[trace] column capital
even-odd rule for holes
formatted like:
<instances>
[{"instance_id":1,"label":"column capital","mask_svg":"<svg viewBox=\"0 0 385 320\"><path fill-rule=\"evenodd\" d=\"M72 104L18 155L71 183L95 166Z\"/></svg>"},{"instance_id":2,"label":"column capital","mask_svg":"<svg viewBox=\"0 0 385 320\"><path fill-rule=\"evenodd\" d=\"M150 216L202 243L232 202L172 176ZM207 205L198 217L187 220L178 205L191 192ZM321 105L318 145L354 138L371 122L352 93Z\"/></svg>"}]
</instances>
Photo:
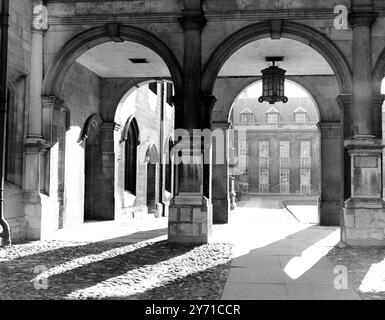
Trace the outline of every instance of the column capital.
<instances>
[{"instance_id":1,"label":"column capital","mask_svg":"<svg viewBox=\"0 0 385 320\"><path fill-rule=\"evenodd\" d=\"M202 10L182 10L182 16L178 19L180 23L185 31L189 30L193 30L201 32L206 23L206 18L205 18Z\"/></svg>"},{"instance_id":2,"label":"column capital","mask_svg":"<svg viewBox=\"0 0 385 320\"><path fill-rule=\"evenodd\" d=\"M335 100L336 100L339 105L341 109L350 108L352 108L353 104L353 95L351 94L341 94L337 96Z\"/></svg>"},{"instance_id":3,"label":"column capital","mask_svg":"<svg viewBox=\"0 0 385 320\"><path fill-rule=\"evenodd\" d=\"M375 21L378 15L379 14L374 11L374 6L353 6L353 10L349 15L349 21L353 29L356 27L362 26L371 27L372 25Z\"/></svg>"}]
</instances>

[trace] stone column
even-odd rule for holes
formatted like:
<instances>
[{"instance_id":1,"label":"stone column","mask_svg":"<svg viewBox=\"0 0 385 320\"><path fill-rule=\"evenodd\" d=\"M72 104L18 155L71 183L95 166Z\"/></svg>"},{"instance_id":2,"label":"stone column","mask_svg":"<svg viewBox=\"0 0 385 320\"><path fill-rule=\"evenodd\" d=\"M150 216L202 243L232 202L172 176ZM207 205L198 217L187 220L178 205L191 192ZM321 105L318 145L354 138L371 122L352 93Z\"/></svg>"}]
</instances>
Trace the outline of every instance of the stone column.
<instances>
[{"instance_id":1,"label":"stone column","mask_svg":"<svg viewBox=\"0 0 385 320\"><path fill-rule=\"evenodd\" d=\"M205 178L211 171L203 168L204 158L209 158L209 165L211 160L211 142L202 144L200 137L194 137L194 129L203 129L206 124L201 122L202 118L201 109L201 31L204 25L205 21L201 8L201 0L186 0L180 21L184 30L184 64L183 69L184 73L183 112L183 128L187 130L185 137L175 145L173 154L176 155L175 150L180 150L182 157L178 157L182 162L175 167L177 183L174 198L170 201L169 216L169 225L168 240L172 242L195 243L207 243L211 237L212 214L212 206L210 200L204 193L210 193L210 185L204 185ZM176 115L177 119L182 122L180 116Z\"/></svg>"},{"instance_id":2,"label":"stone column","mask_svg":"<svg viewBox=\"0 0 385 320\"><path fill-rule=\"evenodd\" d=\"M213 214L213 224L221 224L228 223L228 218L230 209L229 184L229 134L228 130L231 124L227 122L212 122L213 138L213 158L212 181L212 192Z\"/></svg>"},{"instance_id":3,"label":"stone column","mask_svg":"<svg viewBox=\"0 0 385 320\"><path fill-rule=\"evenodd\" d=\"M46 230L46 222L51 211L45 179L50 174L46 170L47 155L50 145L43 139L42 124L42 103L43 61L44 35L48 28L47 21L47 13L44 1L38 0L34 0L33 5L32 33L31 54L30 87L30 91L28 117L28 132L25 144L25 166L24 189L23 200L25 207L25 215L27 227L27 237L30 239L38 239L42 238Z\"/></svg>"},{"instance_id":4,"label":"stone column","mask_svg":"<svg viewBox=\"0 0 385 320\"><path fill-rule=\"evenodd\" d=\"M65 152L66 132L69 128L70 112L64 105L64 101L54 96L42 96L43 110L42 109L43 118L43 135L50 146L51 146L47 155L47 159L46 163L49 173L45 179L46 189L52 201L57 201L59 206L58 212L52 212L51 220L53 225L58 223L59 228L63 228L64 202L65 163Z\"/></svg>"},{"instance_id":5,"label":"stone column","mask_svg":"<svg viewBox=\"0 0 385 320\"><path fill-rule=\"evenodd\" d=\"M320 129L321 139L321 173L322 171L321 180L320 217L320 225L340 225L340 221L342 213L344 182L343 157L343 142L341 122L319 122L318 125Z\"/></svg>"},{"instance_id":6,"label":"stone column","mask_svg":"<svg viewBox=\"0 0 385 320\"><path fill-rule=\"evenodd\" d=\"M353 108L352 113L354 140L365 143L374 139L374 131L372 97L373 99L372 84L372 62L371 39L371 26L375 20L376 16L372 7L358 7L353 5L353 11L349 17L353 31Z\"/></svg>"},{"instance_id":7,"label":"stone column","mask_svg":"<svg viewBox=\"0 0 385 320\"><path fill-rule=\"evenodd\" d=\"M348 153L350 157L350 197L345 201L342 225L342 240L346 243L352 245L385 245L385 222L384 205L382 199L382 152L383 146L375 140L374 109L372 87L372 73L371 26L376 16L371 6L357 6L355 1L353 5L353 12L349 15L353 30L353 106L353 138L351 144L346 147Z\"/></svg>"},{"instance_id":8,"label":"stone column","mask_svg":"<svg viewBox=\"0 0 385 320\"><path fill-rule=\"evenodd\" d=\"M114 122L103 122L101 129L101 143L102 165L103 176L99 179L99 188L102 188L103 192L99 193L103 196L99 200L100 205L98 207L99 216L105 220L113 220L115 217L115 197L114 199L115 191L115 163L114 142L115 132L119 130L119 126Z\"/></svg>"}]
</instances>

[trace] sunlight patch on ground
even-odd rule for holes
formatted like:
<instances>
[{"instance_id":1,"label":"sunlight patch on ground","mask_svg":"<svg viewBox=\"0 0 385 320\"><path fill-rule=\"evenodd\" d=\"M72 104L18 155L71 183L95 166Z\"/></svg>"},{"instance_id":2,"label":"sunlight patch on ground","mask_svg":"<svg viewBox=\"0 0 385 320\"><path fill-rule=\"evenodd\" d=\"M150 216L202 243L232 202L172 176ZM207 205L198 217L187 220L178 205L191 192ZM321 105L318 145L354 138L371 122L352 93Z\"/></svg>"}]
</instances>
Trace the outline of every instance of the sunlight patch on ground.
<instances>
[{"instance_id":1,"label":"sunlight patch on ground","mask_svg":"<svg viewBox=\"0 0 385 320\"><path fill-rule=\"evenodd\" d=\"M188 252L172 258L153 264L143 265L127 272L123 273L118 276L109 278L94 285L86 288L79 289L67 294L66 298L71 299L95 299L118 298L129 298L133 296L139 295L160 287L165 287L174 282L196 274L204 272L207 270L220 265L221 265L229 260L223 257L206 261L200 261L194 257L194 252L198 253L202 251L202 247L197 247Z\"/></svg>"},{"instance_id":2,"label":"sunlight patch on ground","mask_svg":"<svg viewBox=\"0 0 385 320\"><path fill-rule=\"evenodd\" d=\"M340 230L338 229L329 235L325 238L312 245L308 248L303 251L300 257L295 257L290 260L287 264L284 269L285 272L291 279L296 280L309 270L323 257L340 241Z\"/></svg>"},{"instance_id":3,"label":"sunlight patch on ground","mask_svg":"<svg viewBox=\"0 0 385 320\"><path fill-rule=\"evenodd\" d=\"M361 283L361 284L358 290L364 293L372 292L376 293L381 292L385 292L385 259L381 261L381 262L373 264L371 266Z\"/></svg>"},{"instance_id":4,"label":"sunlight patch on ground","mask_svg":"<svg viewBox=\"0 0 385 320\"><path fill-rule=\"evenodd\" d=\"M138 249L138 247L134 247L130 244L127 244L127 246L116 248L109 250L103 252L99 254L93 254L74 259L70 261L60 264L41 273L30 281L30 282L34 283L43 279L48 279L52 276L62 274L71 270L82 267L89 264L98 262L102 261L106 259L110 259L118 256L123 255ZM140 243L136 244L141 248L149 245L148 241Z\"/></svg>"}]
</instances>

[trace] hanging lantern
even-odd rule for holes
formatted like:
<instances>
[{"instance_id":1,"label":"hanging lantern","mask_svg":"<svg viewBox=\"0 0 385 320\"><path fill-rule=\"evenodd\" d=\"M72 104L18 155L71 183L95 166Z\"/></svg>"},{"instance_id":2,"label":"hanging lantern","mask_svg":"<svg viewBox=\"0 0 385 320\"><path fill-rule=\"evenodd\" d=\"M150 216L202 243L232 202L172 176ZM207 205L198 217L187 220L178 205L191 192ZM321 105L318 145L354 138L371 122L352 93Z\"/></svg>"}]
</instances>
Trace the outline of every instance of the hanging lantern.
<instances>
[{"instance_id":1,"label":"hanging lantern","mask_svg":"<svg viewBox=\"0 0 385 320\"><path fill-rule=\"evenodd\" d=\"M284 90L285 76L286 70L284 70L275 65L275 61L283 61L283 57L266 57L266 61L274 63L273 65L265 69L261 70L262 76L262 96L257 100L261 103L265 101L270 102L268 103L273 104L277 102L281 102L286 103L288 99L284 94Z\"/></svg>"}]
</instances>

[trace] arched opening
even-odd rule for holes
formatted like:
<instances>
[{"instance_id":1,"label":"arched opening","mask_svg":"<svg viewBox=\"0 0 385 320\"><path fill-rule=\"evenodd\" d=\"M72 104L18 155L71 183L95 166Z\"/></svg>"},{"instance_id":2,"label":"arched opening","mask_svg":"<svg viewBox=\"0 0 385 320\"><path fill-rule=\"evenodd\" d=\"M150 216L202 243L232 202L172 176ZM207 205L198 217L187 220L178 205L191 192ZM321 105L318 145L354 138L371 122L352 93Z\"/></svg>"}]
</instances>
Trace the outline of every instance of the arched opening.
<instances>
[{"instance_id":1,"label":"arched opening","mask_svg":"<svg viewBox=\"0 0 385 320\"><path fill-rule=\"evenodd\" d=\"M128 90L117 106L114 120L116 124L126 123L122 130L121 139L115 139L114 147L116 156L115 166L116 164L115 189L116 211L122 217L136 217L151 214L158 217L167 215L166 208L171 196L171 189L167 181L173 178L168 176L171 172L166 168L172 165L167 162L168 149L168 140L173 137L174 125L174 109L169 98L175 93L172 83L167 80L150 80L140 83ZM124 182L120 173L123 169L123 162L126 176Z\"/></svg>"},{"instance_id":2,"label":"arched opening","mask_svg":"<svg viewBox=\"0 0 385 320\"><path fill-rule=\"evenodd\" d=\"M229 215L229 231L236 242L240 241L247 247L257 243L262 246L289 236L309 232L324 225L333 226L337 234L342 212L344 182L342 119L341 109L335 99L342 93L351 91L350 71L342 55L330 41L300 25L283 22L281 39L270 39L270 23L245 28L231 36L218 46L206 66L203 84L207 94L211 93L218 99L212 111L212 124L219 126L231 125L229 147L234 148L235 158L229 151L230 168L216 166L213 170L216 181L222 181L221 176L228 176L228 182L235 176L235 194L230 187L226 199L223 190L213 189L214 206L213 211L214 219L219 209L236 207ZM288 103L259 103L258 98L261 94L261 71L269 66L266 57L284 57L277 65L286 71L285 95L289 97ZM239 197L238 207L233 206L232 199L234 194ZM312 34L317 39L309 45L306 39Z\"/></svg>"},{"instance_id":3,"label":"arched opening","mask_svg":"<svg viewBox=\"0 0 385 320\"><path fill-rule=\"evenodd\" d=\"M65 159L64 206L63 228L80 224L85 220L116 220L147 212L146 193L146 175L143 171L145 157L144 150L152 138L157 146L164 141L160 128L174 125L174 112L170 99L181 86L181 76L179 66L171 51L158 39L146 32L136 28L120 26L118 37L112 37L108 26L92 29L77 36L68 42L52 61L45 76L43 90L45 95L59 97L70 116L69 128L65 133L65 151L59 155ZM100 123L97 142L87 138L84 143L79 140L83 126L94 113L100 116ZM156 199L163 200L163 190L160 184L162 180L156 180ZM161 122L161 110L165 110L167 121ZM90 189L88 186L97 184L101 187L97 190ZM95 202L89 200L98 196ZM157 168L155 177L160 174Z\"/></svg>"},{"instance_id":4,"label":"arched opening","mask_svg":"<svg viewBox=\"0 0 385 320\"><path fill-rule=\"evenodd\" d=\"M262 94L262 82L258 81L245 88L233 102L229 116L229 121L234 132L228 147L233 150L234 157L233 163L230 167L230 178L234 179L236 196L238 207L253 208L260 211L266 209L278 209L270 214L277 214L280 210L287 213L297 219L305 222L319 224L318 199L320 195L320 134L317 125L319 121L319 113L318 108L311 96L301 87L294 82L285 80L285 95L290 99L286 104L278 103L271 105L256 101Z\"/></svg>"},{"instance_id":5,"label":"arched opening","mask_svg":"<svg viewBox=\"0 0 385 320\"><path fill-rule=\"evenodd\" d=\"M103 122L99 115L96 114L87 119L83 132L82 137L85 142L85 174L84 209L84 221L91 221L114 220L114 212L106 204L103 198L104 193L109 192L110 186L103 171L103 165L101 145L101 128Z\"/></svg>"},{"instance_id":6,"label":"arched opening","mask_svg":"<svg viewBox=\"0 0 385 320\"><path fill-rule=\"evenodd\" d=\"M123 134L123 139L121 140L125 142L125 159L124 182L124 189L129 192L134 196L136 195L136 182L137 160L137 148L139 144L139 130L138 125L134 117L127 120Z\"/></svg>"}]
</instances>

